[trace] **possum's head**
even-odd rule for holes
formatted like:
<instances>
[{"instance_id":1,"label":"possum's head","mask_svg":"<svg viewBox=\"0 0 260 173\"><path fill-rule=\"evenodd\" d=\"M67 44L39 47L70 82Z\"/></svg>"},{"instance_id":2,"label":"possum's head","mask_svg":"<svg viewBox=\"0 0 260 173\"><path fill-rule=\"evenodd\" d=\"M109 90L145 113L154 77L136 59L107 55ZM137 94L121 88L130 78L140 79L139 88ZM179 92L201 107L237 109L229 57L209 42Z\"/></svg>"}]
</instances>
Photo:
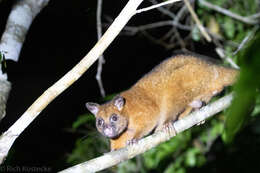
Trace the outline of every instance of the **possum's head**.
<instances>
[{"instance_id":1,"label":"possum's head","mask_svg":"<svg viewBox=\"0 0 260 173\"><path fill-rule=\"evenodd\" d=\"M90 102L86 103L86 106L89 111L95 115L96 119L96 126L99 132L103 134L105 136L111 138L117 138L121 133L127 129L128 122L127 117L123 115L123 111L126 100L121 96L117 95L114 99L109 102L102 105L100 105L96 103L92 103Z\"/></svg>"}]
</instances>

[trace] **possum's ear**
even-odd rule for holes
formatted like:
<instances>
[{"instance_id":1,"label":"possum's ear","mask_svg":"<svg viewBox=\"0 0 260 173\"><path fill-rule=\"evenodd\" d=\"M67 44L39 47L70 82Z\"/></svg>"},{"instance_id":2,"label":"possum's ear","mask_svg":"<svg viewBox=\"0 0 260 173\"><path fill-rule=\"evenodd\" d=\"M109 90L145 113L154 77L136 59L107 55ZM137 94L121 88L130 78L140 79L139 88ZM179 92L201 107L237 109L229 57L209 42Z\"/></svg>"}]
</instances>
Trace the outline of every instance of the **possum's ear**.
<instances>
[{"instance_id":1,"label":"possum's ear","mask_svg":"<svg viewBox=\"0 0 260 173\"><path fill-rule=\"evenodd\" d=\"M96 116L99 110L99 104L94 103L90 102L87 102L86 105L87 109L93 114Z\"/></svg>"},{"instance_id":2,"label":"possum's ear","mask_svg":"<svg viewBox=\"0 0 260 173\"><path fill-rule=\"evenodd\" d=\"M116 106L116 107L120 112L122 110L125 104L125 98L119 95L115 97L114 100L114 106Z\"/></svg>"}]
</instances>

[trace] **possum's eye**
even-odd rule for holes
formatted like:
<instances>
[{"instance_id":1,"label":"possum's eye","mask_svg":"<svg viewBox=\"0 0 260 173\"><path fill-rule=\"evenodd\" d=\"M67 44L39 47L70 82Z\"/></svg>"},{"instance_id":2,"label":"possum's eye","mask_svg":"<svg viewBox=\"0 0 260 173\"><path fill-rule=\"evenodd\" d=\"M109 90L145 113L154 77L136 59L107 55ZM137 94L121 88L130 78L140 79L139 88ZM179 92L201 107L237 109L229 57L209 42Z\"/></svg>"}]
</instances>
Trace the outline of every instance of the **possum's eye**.
<instances>
[{"instance_id":1,"label":"possum's eye","mask_svg":"<svg viewBox=\"0 0 260 173\"><path fill-rule=\"evenodd\" d=\"M102 126L104 122L105 121L101 118L98 118L97 120L97 124L98 126Z\"/></svg>"},{"instance_id":2,"label":"possum's eye","mask_svg":"<svg viewBox=\"0 0 260 173\"><path fill-rule=\"evenodd\" d=\"M118 115L114 114L112 114L110 118L111 123L112 122L116 122L118 119Z\"/></svg>"}]
</instances>

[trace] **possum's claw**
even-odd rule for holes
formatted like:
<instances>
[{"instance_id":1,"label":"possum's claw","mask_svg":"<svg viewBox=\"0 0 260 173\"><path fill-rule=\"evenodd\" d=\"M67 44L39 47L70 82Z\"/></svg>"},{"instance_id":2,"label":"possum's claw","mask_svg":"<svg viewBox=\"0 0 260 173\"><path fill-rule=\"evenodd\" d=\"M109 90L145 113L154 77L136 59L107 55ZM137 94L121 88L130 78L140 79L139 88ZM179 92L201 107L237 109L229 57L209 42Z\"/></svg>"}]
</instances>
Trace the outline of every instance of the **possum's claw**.
<instances>
[{"instance_id":1,"label":"possum's claw","mask_svg":"<svg viewBox=\"0 0 260 173\"><path fill-rule=\"evenodd\" d=\"M130 146L131 146L138 143L139 140L134 138L135 139L127 140L126 144Z\"/></svg>"}]
</instances>

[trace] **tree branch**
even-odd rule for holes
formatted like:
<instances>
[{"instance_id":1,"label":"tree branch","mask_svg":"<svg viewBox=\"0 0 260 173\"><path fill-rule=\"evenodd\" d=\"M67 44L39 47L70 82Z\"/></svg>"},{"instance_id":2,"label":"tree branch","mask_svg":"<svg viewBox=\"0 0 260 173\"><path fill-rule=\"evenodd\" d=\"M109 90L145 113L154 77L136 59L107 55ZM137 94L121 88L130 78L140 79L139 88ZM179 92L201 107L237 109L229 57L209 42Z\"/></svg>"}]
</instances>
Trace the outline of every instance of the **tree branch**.
<instances>
[{"instance_id":1,"label":"tree branch","mask_svg":"<svg viewBox=\"0 0 260 173\"><path fill-rule=\"evenodd\" d=\"M102 74L102 66L105 62L104 55L102 54L99 58L97 70L96 79L97 80L100 91L102 97L105 97L105 91L103 85L101 74ZM103 0L97 0L97 18L96 16L97 20L97 37L99 41L102 35L102 24L101 20L102 6Z\"/></svg>"},{"instance_id":2,"label":"tree branch","mask_svg":"<svg viewBox=\"0 0 260 173\"><path fill-rule=\"evenodd\" d=\"M192 17L196 23L203 36L205 37L208 42L211 42L211 38L204 27L201 23L198 17L191 6L190 2L187 0L183 0L185 4L190 12Z\"/></svg>"},{"instance_id":3,"label":"tree branch","mask_svg":"<svg viewBox=\"0 0 260 173\"><path fill-rule=\"evenodd\" d=\"M251 30L253 31L250 31L242 41L237 48L237 50L232 54L233 56L237 54L246 44L247 43L252 39L255 34L255 33L259 28L258 24L257 26L256 26Z\"/></svg>"},{"instance_id":4,"label":"tree branch","mask_svg":"<svg viewBox=\"0 0 260 173\"><path fill-rule=\"evenodd\" d=\"M36 1L32 0L22 0L24 1L19 1L13 5L13 7L7 20L7 24L0 41L0 57L11 60L18 61L19 55L27 33L29 29L32 22L37 14L48 4L49 0L40 0ZM7 74L2 71L2 65L0 60L0 121L5 115L5 110L6 104L11 88L11 83L7 79Z\"/></svg>"},{"instance_id":5,"label":"tree branch","mask_svg":"<svg viewBox=\"0 0 260 173\"><path fill-rule=\"evenodd\" d=\"M161 21L153 23L137 26L127 26L123 29L126 31L131 33L132 35L137 33L138 32L150 29L152 29L160 27L171 26L175 26L181 29L189 31L191 30L191 27L189 26L183 25L176 22L172 20L168 20L164 21Z\"/></svg>"},{"instance_id":6,"label":"tree branch","mask_svg":"<svg viewBox=\"0 0 260 173\"><path fill-rule=\"evenodd\" d=\"M6 105L10 90L11 90L11 83L9 81L0 79L0 120L1 120L5 117L6 111Z\"/></svg>"},{"instance_id":7,"label":"tree branch","mask_svg":"<svg viewBox=\"0 0 260 173\"><path fill-rule=\"evenodd\" d=\"M215 49L216 53L220 56L219 57L227 61L231 66L232 67L236 69L240 69L238 65L229 57L225 55L224 51L225 50L219 47L218 47Z\"/></svg>"},{"instance_id":8,"label":"tree branch","mask_svg":"<svg viewBox=\"0 0 260 173\"><path fill-rule=\"evenodd\" d=\"M84 58L71 70L64 76L53 85L44 92L24 113L8 130L1 135L0 140L0 163L2 163L7 155L11 147L16 139L24 130L41 112L46 106L60 94L77 80L100 56L111 43L119 33L126 24L131 18L132 16L136 14L136 10L143 0L129 0L128 2L119 15L111 25L102 37ZM38 1L30 0L30 2L40 2ZM24 2L23 0L18 2Z\"/></svg>"},{"instance_id":9,"label":"tree branch","mask_svg":"<svg viewBox=\"0 0 260 173\"><path fill-rule=\"evenodd\" d=\"M182 0L169 0L165 1L165 2L150 6L150 7L145 8L137 10L136 13L140 13L151 10L157 8L167 5L173 3L180 1Z\"/></svg>"},{"instance_id":10,"label":"tree branch","mask_svg":"<svg viewBox=\"0 0 260 173\"><path fill-rule=\"evenodd\" d=\"M231 103L232 98L232 94L228 94L230 95L225 96L214 102L204 107L199 110L192 113L188 116L173 123L173 128L174 126L175 131L160 131L140 140L138 143L109 153L107 153L102 156L96 158L77 165L64 170L59 173L80 172L97 172L115 165L119 163L132 158L158 145L159 144L168 140L172 137L181 132L201 122L207 118L223 110L228 107Z\"/></svg>"},{"instance_id":11,"label":"tree branch","mask_svg":"<svg viewBox=\"0 0 260 173\"><path fill-rule=\"evenodd\" d=\"M170 17L173 19L176 17L174 13L173 13L169 10L161 6L156 8L158 9L157 10L161 12L161 13ZM148 0L154 5L160 4L155 0ZM166 2L168 2L167 0Z\"/></svg>"},{"instance_id":12,"label":"tree branch","mask_svg":"<svg viewBox=\"0 0 260 173\"><path fill-rule=\"evenodd\" d=\"M22 0L24 1L19 1L14 5L10 14L7 21L6 27L1 39L0 44L0 50L5 54L5 58L11 60L18 61L18 60L22 45L25 39L27 33L33 20L38 13L48 4L49 0Z\"/></svg>"}]
</instances>

